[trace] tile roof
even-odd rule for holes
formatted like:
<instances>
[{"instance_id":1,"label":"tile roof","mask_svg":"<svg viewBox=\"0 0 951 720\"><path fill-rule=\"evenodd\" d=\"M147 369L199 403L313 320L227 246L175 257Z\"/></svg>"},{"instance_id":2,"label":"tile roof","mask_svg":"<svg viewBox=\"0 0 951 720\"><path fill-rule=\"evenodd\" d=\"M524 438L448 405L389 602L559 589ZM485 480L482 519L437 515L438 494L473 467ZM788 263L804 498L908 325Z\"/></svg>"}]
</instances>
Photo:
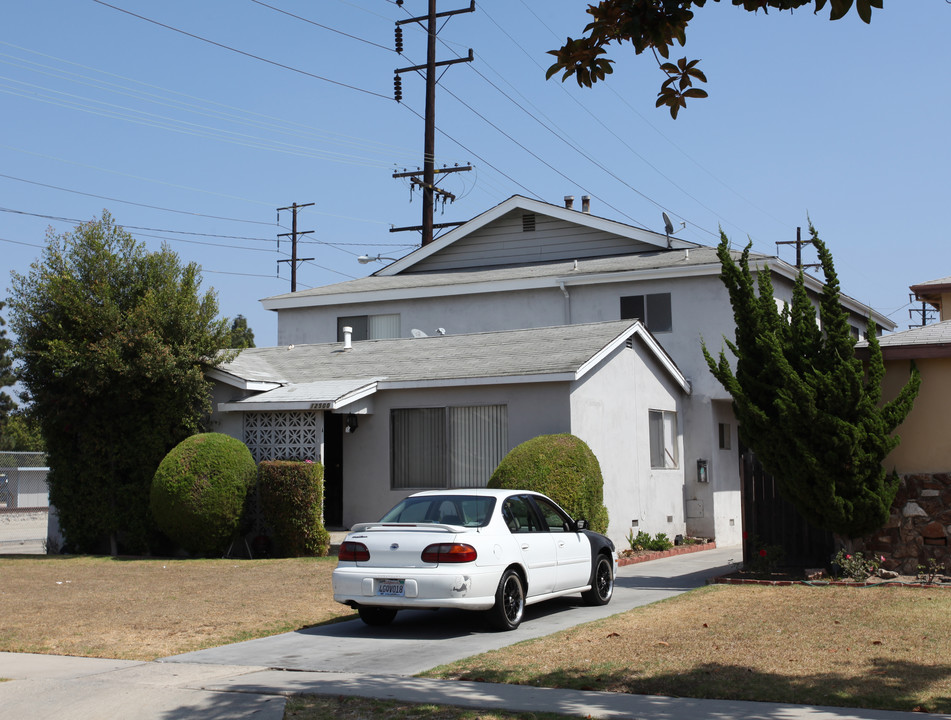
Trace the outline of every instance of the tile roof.
<instances>
[{"instance_id":1,"label":"tile roof","mask_svg":"<svg viewBox=\"0 0 951 720\"><path fill-rule=\"evenodd\" d=\"M925 326L883 336L879 338L879 343L882 349L902 347L922 347L938 345L951 345L951 319ZM855 347L867 347L867 341L862 341Z\"/></svg>"}]
</instances>

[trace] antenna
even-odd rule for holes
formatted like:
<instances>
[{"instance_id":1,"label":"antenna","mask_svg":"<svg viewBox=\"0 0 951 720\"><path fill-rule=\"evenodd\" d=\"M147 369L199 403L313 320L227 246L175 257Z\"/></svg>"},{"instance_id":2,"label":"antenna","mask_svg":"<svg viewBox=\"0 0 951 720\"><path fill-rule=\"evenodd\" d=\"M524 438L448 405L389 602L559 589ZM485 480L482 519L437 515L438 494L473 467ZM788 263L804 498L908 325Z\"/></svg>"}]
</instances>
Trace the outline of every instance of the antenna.
<instances>
[{"instance_id":1,"label":"antenna","mask_svg":"<svg viewBox=\"0 0 951 720\"><path fill-rule=\"evenodd\" d=\"M675 231L672 223L667 213L662 211L662 214L665 226L665 231L667 235L674 234Z\"/></svg>"}]
</instances>

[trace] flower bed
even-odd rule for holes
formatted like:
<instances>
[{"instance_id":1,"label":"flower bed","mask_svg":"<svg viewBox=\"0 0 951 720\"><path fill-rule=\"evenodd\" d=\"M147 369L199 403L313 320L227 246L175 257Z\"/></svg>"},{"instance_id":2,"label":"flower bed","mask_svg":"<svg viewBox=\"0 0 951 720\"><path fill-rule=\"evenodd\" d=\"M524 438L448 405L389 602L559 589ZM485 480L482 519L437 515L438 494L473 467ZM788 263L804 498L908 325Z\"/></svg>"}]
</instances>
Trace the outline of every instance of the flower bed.
<instances>
[{"instance_id":1,"label":"flower bed","mask_svg":"<svg viewBox=\"0 0 951 720\"><path fill-rule=\"evenodd\" d=\"M619 558L618 562L619 566L623 566L685 554L714 549L717 547L715 541L708 541L710 542L676 546L668 550L660 551L648 551L650 550L636 551L626 550L619 553Z\"/></svg>"}]
</instances>

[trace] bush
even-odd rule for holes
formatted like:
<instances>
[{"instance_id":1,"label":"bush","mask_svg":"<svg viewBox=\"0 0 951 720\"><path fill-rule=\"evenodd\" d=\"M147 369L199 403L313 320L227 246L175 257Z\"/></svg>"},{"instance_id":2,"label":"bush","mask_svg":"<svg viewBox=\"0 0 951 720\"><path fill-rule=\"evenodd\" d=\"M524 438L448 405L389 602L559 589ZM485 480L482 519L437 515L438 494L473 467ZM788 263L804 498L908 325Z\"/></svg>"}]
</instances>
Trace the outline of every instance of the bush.
<instances>
[{"instance_id":1,"label":"bush","mask_svg":"<svg viewBox=\"0 0 951 720\"><path fill-rule=\"evenodd\" d=\"M536 491L549 496L575 518L587 519L592 530L603 533L607 530L608 512L603 503L603 480L598 460L585 442L570 434L540 436L524 442L510 451L495 470L488 484L490 488L522 489Z\"/></svg>"},{"instance_id":2,"label":"bush","mask_svg":"<svg viewBox=\"0 0 951 720\"><path fill-rule=\"evenodd\" d=\"M323 467L320 463L288 461L265 461L260 464L258 487L261 511L265 522L270 528L278 554L289 557L324 556L329 552L330 537L323 524Z\"/></svg>"},{"instance_id":3,"label":"bush","mask_svg":"<svg viewBox=\"0 0 951 720\"><path fill-rule=\"evenodd\" d=\"M641 551L645 550L656 551L665 551L671 549L674 545L665 533L658 533L652 538L649 533L640 530L635 537L632 529L628 535L628 542L632 551Z\"/></svg>"},{"instance_id":4,"label":"bush","mask_svg":"<svg viewBox=\"0 0 951 720\"><path fill-rule=\"evenodd\" d=\"M153 478L150 497L150 508L157 525L169 538L191 554L213 556L222 554L237 531L248 492L256 477L256 466L249 450L241 441L220 433L205 433L186 438L168 453L159 466Z\"/></svg>"}]
</instances>

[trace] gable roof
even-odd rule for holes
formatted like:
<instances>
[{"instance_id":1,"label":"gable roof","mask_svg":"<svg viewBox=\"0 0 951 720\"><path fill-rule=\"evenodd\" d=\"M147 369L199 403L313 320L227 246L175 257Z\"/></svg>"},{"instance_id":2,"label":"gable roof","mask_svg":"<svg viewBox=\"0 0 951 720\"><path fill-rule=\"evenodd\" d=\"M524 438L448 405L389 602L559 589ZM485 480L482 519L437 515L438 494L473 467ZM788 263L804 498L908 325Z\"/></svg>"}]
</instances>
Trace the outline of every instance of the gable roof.
<instances>
[{"instance_id":1,"label":"gable roof","mask_svg":"<svg viewBox=\"0 0 951 720\"><path fill-rule=\"evenodd\" d=\"M601 361L633 337L643 344L683 392L690 392L690 384L660 345L639 321L628 320L555 327L418 338L359 341L346 350L341 343L335 343L243 349L233 360L207 373L210 378L244 389L250 383L273 383L273 389L232 403L219 404L220 410L284 409L312 409L313 404L327 404L331 410L383 389L536 382L569 382L582 378Z\"/></svg>"},{"instance_id":2,"label":"gable roof","mask_svg":"<svg viewBox=\"0 0 951 720\"><path fill-rule=\"evenodd\" d=\"M543 215L575 225L596 230L645 244L656 249L679 249L697 247L696 243L684 241L658 233L575 210L528 198L519 195L515 195L445 234L431 243L412 252L373 274L380 276L394 275L411 270L414 266L514 211Z\"/></svg>"},{"instance_id":3,"label":"gable roof","mask_svg":"<svg viewBox=\"0 0 951 720\"><path fill-rule=\"evenodd\" d=\"M917 299L931 304L939 309L941 308L941 295L951 293L951 277L944 278L928 281L910 286L910 290L914 293Z\"/></svg>"}]
</instances>

